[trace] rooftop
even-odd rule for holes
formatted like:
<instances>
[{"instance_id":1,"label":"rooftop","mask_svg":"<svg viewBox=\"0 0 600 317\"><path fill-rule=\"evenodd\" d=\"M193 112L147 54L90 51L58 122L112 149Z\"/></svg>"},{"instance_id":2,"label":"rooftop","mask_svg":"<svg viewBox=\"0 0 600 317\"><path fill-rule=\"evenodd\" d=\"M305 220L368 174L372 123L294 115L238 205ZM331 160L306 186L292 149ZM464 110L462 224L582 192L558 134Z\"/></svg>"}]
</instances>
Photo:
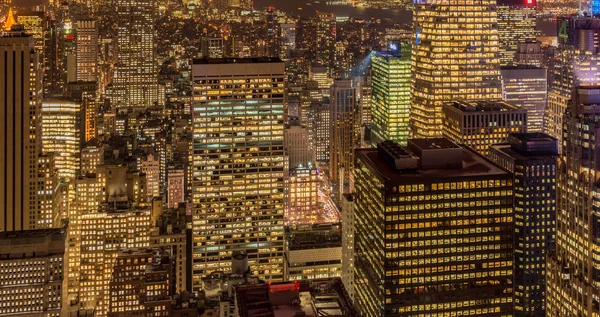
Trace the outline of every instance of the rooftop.
<instances>
[{"instance_id":1,"label":"rooftop","mask_svg":"<svg viewBox=\"0 0 600 317\"><path fill-rule=\"evenodd\" d=\"M421 183L454 178L499 176L504 177L510 177L508 173L476 152L466 147L459 146L446 139L410 139L409 143L411 147L412 154L419 160L418 168L403 169L399 169L394 166L382 155L374 148L356 150L356 157L367 165L379 179L387 183L393 184L412 183ZM449 167L438 163L445 161L446 156L453 166ZM458 166L453 165L458 162ZM455 159L459 161L454 162Z\"/></svg>"},{"instance_id":2,"label":"rooftop","mask_svg":"<svg viewBox=\"0 0 600 317\"><path fill-rule=\"evenodd\" d=\"M527 110L520 108L522 107L503 101L485 101L487 100L474 101L458 100L445 103L444 106L445 107L453 108L465 112L473 112L477 111L486 112L493 112L516 111L521 111L525 112Z\"/></svg>"},{"instance_id":3,"label":"rooftop","mask_svg":"<svg viewBox=\"0 0 600 317\"><path fill-rule=\"evenodd\" d=\"M241 317L294 317L298 316L313 317L321 316L338 317L355 317L356 313L351 305L340 278L333 279L308 280L289 282L236 286L236 292L238 307Z\"/></svg>"},{"instance_id":4,"label":"rooftop","mask_svg":"<svg viewBox=\"0 0 600 317\"><path fill-rule=\"evenodd\" d=\"M213 58L215 59L207 58L197 58L193 59L193 64L233 64L262 63L282 63L281 59L277 57L261 57L257 58Z\"/></svg>"},{"instance_id":5,"label":"rooftop","mask_svg":"<svg viewBox=\"0 0 600 317\"><path fill-rule=\"evenodd\" d=\"M323 248L340 247L342 241L341 228L339 225L333 224L331 226L325 227L319 225L314 225L307 228L297 228L286 233L286 240L288 241L290 250L295 250L314 249Z\"/></svg>"}]
</instances>

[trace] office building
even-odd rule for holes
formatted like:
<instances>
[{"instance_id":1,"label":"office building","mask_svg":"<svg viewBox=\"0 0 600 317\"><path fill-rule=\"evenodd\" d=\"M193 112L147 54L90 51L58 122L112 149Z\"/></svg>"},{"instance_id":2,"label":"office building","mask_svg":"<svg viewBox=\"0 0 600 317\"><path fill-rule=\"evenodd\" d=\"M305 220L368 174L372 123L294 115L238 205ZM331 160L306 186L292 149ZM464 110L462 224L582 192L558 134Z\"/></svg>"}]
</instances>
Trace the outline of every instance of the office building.
<instances>
[{"instance_id":1,"label":"office building","mask_svg":"<svg viewBox=\"0 0 600 317\"><path fill-rule=\"evenodd\" d=\"M327 102L315 102L310 105L310 109L308 117L308 123L310 146L313 156L313 161L319 166L329 165L330 155L330 132L331 119L330 114L330 104Z\"/></svg>"},{"instance_id":2,"label":"office building","mask_svg":"<svg viewBox=\"0 0 600 317\"><path fill-rule=\"evenodd\" d=\"M193 135L191 159L191 179L193 210L194 250L194 291L200 286L200 277L214 271L230 271L229 260L233 250L247 251L251 273L267 281L281 281L283 277L283 234L285 199L285 178L287 174L284 140L284 127L286 112L284 105L284 64L279 58L255 58L251 59L195 59L191 68L194 83L192 109ZM219 103L218 109L214 109L213 103ZM233 86L225 90L225 84Z\"/></svg>"},{"instance_id":3,"label":"office building","mask_svg":"<svg viewBox=\"0 0 600 317\"><path fill-rule=\"evenodd\" d=\"M319 182L318 170L313 167L298 167L289 170L289 175L287 179L286 211L285 216L285 221L286 225L295 224L307 224L318 223L320 219L319 216L321 209L319 202L319 194L318 190Z\"/></svg>"},{"instance_id":4,"label":"office building","mask_svg":"<svg viewBox=\"0 0 600 317\"><path fill-rule=\"evenodd\" d=\"M39 189L38 194L38 210L37 229L59 228L62 220L68 216L65 214L61 213L61 194L65 184L61 183L58 170L55 165L56 159L56 154L51 154L49 155L40 155L38 158L38 185Z\"/></svg>"},{"instance_id":5,"label":"office building","mask_svg":"<svg viewBox=\"0 0 600 317\"><path fill-rule=\"evenodd\" d=\"M328 76L333 76L333 66L331 62L334 61L334 48L336 37L336 18L333 13L319 12L317 10L316 17L316 33L315 31L316 46L318 50L316 58L317 64L326 66Z\"/></svg>"},{"instance_id":6,"label":"office building","mask_svg":"<svg viewBox=\"0 0 600 317\"><path fill-rule=\"evenodd\" d=\"M438 315L513 316L512 298L513 254L513 181L510 173L495 165L471 149L458 146L446 139L434 138L430 139L409 139L407 149L391 141L380 143L377 149L356 149L355 189L354 194L355 256L354 301L361 316L433 316Z\"/></svg>"},{"instance_id":7,"label":"office building","mask_svg":"<svg viewBox=\"0 0 600 317\"><path fill-rule=\"evenodd\" d=\"M409 135L409 125L411 98L411 84L412 80L411 67L411 46L404 45L394 50L387 52L378 52L372 57L371 98L371 125L372 129L371 140L374 144L386 140L393 140L405 146Z\"/></svg>"},{"instance_id":8,"label":"office building","mask_svg":"<svg viewBox=\"0 0 600 317\"><path fill-rule=\"evenodd\" d=\"M333 79L329 75L327 71L327 66L321 65L310 65L308 73L308 80L313 81L317 83L317 88L321 90L329 90L329 89L333 83ZM328 91L324 94L328 96Z\"/></svg>"},{"instance_id":9,"label":"office building","mask_svg":"<svg viewBox=\"0 0 600 317\"><path fill-rule=\"evenodd\" d=\"M209 58L221 58L226 57L224 53L224 43L223 38L219 38L203 37L201 41L201 51L202 57Z\"/></svg>"},{"instance_id":10,"label":"office building","mask_svg":"<svg viewBox=\"0 0 600 317\"><path fill-rule=\"evenodd\" d=\"M66 228L0 232L0 316L38 316L57 317L62 316L66 291L66 281L64 273L66 268Z\"/></svg>"},{"instance_id":11,"label":"office building","mask_svg":"<svg viewBox=\"0 0 600 317\"><path fill-rule=\"evenodd\" d=\"M491 161L513 173L514 191L515 244L514 273L514 300L515 316L545 316L546 278L546 256L553 251L555 246L556 208L556 160L558 156L558 147L557 140L547 135L539 133L527 133L523 134L510 134L506 144L491 145L489 156Z\"/></svg>"},{"instance_id":12,"label":"office building","mask_svg":"<svg viewBox=\"0 0 600 317\"><path fill-rule=\"evenodd\" d=\"M536 27L537 22L536 5L535 0L500 0L497 4L498 32L500 41L500 61L502 66L509 66L515 64L515 56L520 42L535 41L538 34Z\"/></svg>"},{"instance_id":13,"label":"office building","mask_svg":"<svg viewBox=\"0 0 600 317\"><path fill-rule=\"evenodd\" d=\"M507 102L518 106L527 111L527 132L543 132L544 128L544 116L546 108L548 95L547 76L547 69L533 66L507 66L501 68L502 82L502 99Z\"/></svg>"},{"instance_id":14,"label":"office building","mask_svg":"<svg viewBox=\"0 0 600 317\"><path fill-rule=\"evenodd\" d=\"M417 1L413 17L413 22L416 35L412 54L413 76L411 117L412 135L416 137L433 137L442 135L442 105L446 102L457 99L472 100L499 100L501 96L499 41L497 22L496 2L492 0L484 0L480 2L464 2L457 0L444 1L438 0ZM462 48L462 49L446 51L449 46ZM456 17L457 12L461 12L462 16Z\"/></svg>"},{"instance_id":15,"label":"office building","mask_svg":"<svg viewBox=\"0 0 600 317\"><path fill-rule=\"evenodd\" d=\"M80 129L81 112L79 103L67 100L44 100L42 104L41 119L42 149L43 153L50 153L54 154L55 166L58 169L59 177L67 181L75 178L80 170L80 154L81 148L80 144L81 140Z\"/></svg>"},{"instance_id":16,"label":"office building","mask_svg":"<svg viewBox=\"0 0 600 317\"><path fill-rule=\"evenodd\" d=\"M531 41L519 42L517 45L517 52L516 50L514 65L527 65L531 66L540 67L542 64L543 55L540 42L536 40L529 40Z\"/></svg>"},{"instance_id":17,"label":"office building","mask_svg":"<svg viewBox=\"0 0 600 317\"><path fill-rule=\"evenodd\" d=\"M340 277L342 268L342 233L341 224L317 224L313 225L300 225L291 227L286 234L285 255L285 281L322 279Z\"/></svg>"},{"instance_id":18,"label":"office building","mask_svg":"<svg viewBox=\"0 0 600 317\"><path fill-rule=\"evenodd\" d=\"M21 26L15 25L11 31L5 32L0 35L0 56L5 56L6 61L0 64L1 83L5 83L0 88L1 109L0 114L0 125L4 127L0 132L0 163L0 167L3 171L0 175L0 231L13 231L35 229L38 217L37 194L37 172L38 156L41 152L40 141L39 117L41 109L42 83L41 70L37 53L34 48L33 37L25 33Z\"/></svg>"},{"instance_id":19,"label":"office building","mask_svg":"<svg viewBox=\"0 0 600 317\"><path fill-rule=\"evenodd\" d=\"M335 191L339 194L351 192L351 180L350 176L354 165L354 147L356 143L357 131L359 124L357 123L358 115L356 101L356 89L353 85L351 80L336 80L334 84L331 88L330 113L330 118L329 169L329 175Z\"/></svg>"},{"instance_id":20,"label":"office building","mask_svg":"<svg viewBox=\"0 0 600 317\"><path fill-rule=\"evenodd\" d=\"M114 263L114 267L109 285L110 299L108 316L114 317L142 315L160 316L170 315L172 309L171 300L173 293L170 276L172 256L168 250L157 248L143 248L141 249L127 249L119 252Z\"/></svg>"},{"instance_id":21,"label":"office building","mask_svg":"<svg viewBox=\"0 0 600 317\"><path fill-rule=\"evenodd\" d=\"M168 208L176 208L180 203L185 202L185 172L183 167L172 166L168 168L167 175L167 204Z\"/></svg>"},{"instance_id":22,"label":"office building","mask_svg":"<svg viewBox=\"0 0 600 317\"><path fill-rule=\"evenodd\" d=\"M510 133L522 133L527 132L527 126L528 118L526 110L518 106L502 101L493 102L481 101L453 101L445 104L443 108L444 121L443 128L444 137L458 144L464 144L472 148L486 157L490 146L495 144L504 143Z\"/></svg>"},{"instance_id":23,"label":"office building","mask_svg":"<svg viewBox=\"0 0 600 317\"><path fill-rule=\"evenodd\" d=\"M284 131L285 146L289 159L289 166L291 170L298 167L306 167L313 164L312 152L311 152L309 144L309 131L305 127L300 125L298 118L290 118L289 122Z\"/></svg>"},{"instance_id":24,"label":"office building","mask_svg":"<svg viewBox=\"0 0 600 317\"><path fill-rule=\"evenodd\" d=\"M598 171L594 154L598 149L600 137L597 135L600 128L600 87L576 87L571 102L564 117L563 133L565 133L563 151L557 162L556 193L556 250L547 257L546 296L546 316L552 317L563 316L592 316L600 314L600 303L597 297L600 292L600 276L598 272L600 260L596 255L600 248L598 218L598 211L600 191L597 185Z\"/></svg>"},{"instance_id":25,"label":"office building","mask_svg":"<svg viewBox=\"0 0 600 317\"><path fill-rule=\"evenodd\" d=\"M110 311L111 292L110 285L116 259L121 249L144 248L149 247L150 211L146 209L129 208L126 203L117 203L117 208L113 207L114 202L100 206L100 210L80 215L81 240L79 274L79 312L86 312L93 311L96 316L106 316Z\"/></svg>"},{"instance_id":26,"label":"office building","mask_svg":"<svg viewBox=\"0 0 600 317\"><path fill-rule=\"evenodd\" d=\"M146 0L118 0L116 3L117 37L118 51L112 83L112 90L110 98L111 104L120 107L150 107L161 101L159 96L157 68L154 49L156 32L155 27L157 5L153 2Z\"/></svg>"},{"instance_id":27,"label":"office building","mask_svg":"<svg viewBox=\"0 0 600 317\"><path fill-rule=\"evenodd\" d=\"M355 275L354 270L354 238L355 234L354 211L354 198L352 194L344 194L341 201L342 225L342 270L341 275L342 281L347 292L352 301L354 301L354 279Z\"/></svg>"},{"instance_id":28,"label":"office building","mask_svg":"<svg viewBox=\"0 0 600 317\"><path fill-rule=\"evenodd\" d=\"M92 82L96 82L98 77L98 46L99 48L98 28L97 21L93 20L80 20L75 22L76 34L76 67L77 73L76 77L77 81Z\"/></svg>"}]
</instances>

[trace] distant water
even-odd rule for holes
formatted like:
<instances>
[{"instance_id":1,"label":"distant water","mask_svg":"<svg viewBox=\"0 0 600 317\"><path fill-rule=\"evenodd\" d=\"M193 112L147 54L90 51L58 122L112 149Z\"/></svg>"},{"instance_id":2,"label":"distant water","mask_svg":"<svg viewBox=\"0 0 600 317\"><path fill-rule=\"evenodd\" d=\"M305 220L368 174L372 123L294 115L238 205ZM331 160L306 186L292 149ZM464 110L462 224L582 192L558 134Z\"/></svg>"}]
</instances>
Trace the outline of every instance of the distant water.
<instances>
[{"instance_id":1,"label":"distant water","mask_svg":"<svg viewBox=\"0 0 600 317\"><path fill-rule=\"evenodd\" d=\"M255 0L254 5L255 9L262 9L271 6L292 15L307 17L315 16L315 11L333 13L339 17L370 18L388 18L400 23L408 23L412 21L412 12L406 10L394 9L380 9L356 7L349 5L327 5L325 0L320 0L318 4L313 1L303 0Z\"/></svg>"}]
</instances>

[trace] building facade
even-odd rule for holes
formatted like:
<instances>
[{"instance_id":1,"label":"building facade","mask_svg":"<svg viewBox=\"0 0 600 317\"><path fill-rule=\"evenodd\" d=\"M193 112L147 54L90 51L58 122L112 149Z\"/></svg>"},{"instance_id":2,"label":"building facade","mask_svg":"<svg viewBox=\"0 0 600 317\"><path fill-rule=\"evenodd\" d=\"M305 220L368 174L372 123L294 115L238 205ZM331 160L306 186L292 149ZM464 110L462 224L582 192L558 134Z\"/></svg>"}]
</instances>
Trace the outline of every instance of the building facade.
<instances>
[{"instance_id":1,"label":"building facade","mask_svg":"<svg viewBox=\"0 0 600 317\"><path fill-rule=\"evenodd\" d=\"M154 27L157 12L157 7L154 2L146 0L117 0L116 4L118 52L112 84L111 103L117 106L126 107L148 107L160 102L158 84L158 76L155 55L155 44L156 31Z\"/></svg>"},{"instance_id":2,"label":"building facade","mask_svg":"<svg viewBox=\"0 0 600 317\"><path fill-rule=\"evenodd\" d=\"M251 272L265 280L279 281L283 279L283 227L284 223L286 162L284 146L284 125L286 112L284 102L284 63L277 58L258 58L254 59L195 59L192 66L193 88L192 117L194 135L191 157L194 245L194 289L200 287L200 277L214 271L230 271L229 259L233 250L247 250ZM229 84L231 88L218 88Z\"/></svg>"},{"instance_id":3,"label":"building facade","mask_svg":"<svg viewBox=\"0 0 600 317\"><path fill-rule=\"evenodd\" d=\"M372 58L371 97L371 141L375 143L387 140L392 140L405 145L408 139L411 98L411 84L412 80L411 65L411 48L408 44L407 46L402 46L394 51L376 53Z\"/></svg>"},{"instance_id":4,"label":"building facade","mask_svg":"<svg viewBox=\"0 0 600 317\"><path fill-rule=\"evenodd\" d=\"M64 272L66 268L66 228L32 230L5 232L0 233L0 316L32 316L55 317L64 316L63 309L66 296L66 281Z\"/></svg>"},{"instance_id":5,"label":"building facade","mask_svg":"<svg viewBox=\"0 0 600 317\"><path fill-rule=\"evenodd\" d=\"M0 231L13 231L35 229L38 217L37 194L37 172L38 156L41 152L39 117L41 109L42 83L42 76L38 54L35 50L33 37L27 34L20 26L16 25L11 31L2 33L0 37L0 56L4 56L6 60L0 65L1 82L5 83L0 88L1 107L0 122L4 128L0 130L0 152L5 154L0 157L0 168L4 170L0 175Z\"/></svg>"},{"instance_id":6,"label":"building facade","mask_svg":"<svg viewBox=\"0 0 600 317\"><path fill-rule=\"evenodd\" d=\"M358 149L354 192L355 258L354 294L357 311L363 316L434 316L446 315L513 316L512 298L513 258L513 176L470 149L458 146L446 139L408 139L408 149L390 141L379 144L377 149Z\"/></svg>"},{"instance_id":7,"label":"building facade","mask_svg":"<svg viewBox=\"0 0 600 317\"><path fill-rule=\"evenodd\" d=\"M464 144L474 149L486 157L490 146L495 144L504 143L510 133L520 133L527 132L527 125L528 119L526 110L518 106L502 101L495 102L477 101L454 101L445 104L443 110L444 119L443 130L444 137L458 144Z\"/></svg>"},{"instance_id":8,"label":"building facade","mask_svg":"<svg viewBox=\"0 0 600 317\"><path fill-rule=\"evenodd\" d=\"M600 292L600 275L597 270L600 265L597 255L600 249L599 234L599 216L600 189L598 185L598 164L595 154L599 148L598 135L600 128L600 87L578 87L574 92L573 99L564 116L563 130L565 134L563 150L557 163L556 191L556 250L547 256L547 265L546 316L592 316L600 314L600 301L597 296Z\"/></svg>"},{"instance_id":9,"label":"building facade","mask_svg":"<svg viewBox=\"0 0 600 317\"><path fill-rule=\"evenodd\" d=\"M514 298L515 316L544 316L546 304L546 256L555 249L556 207L556 160L558 156L558 145L556 139L541 133L526 133L524 134L510 134L506 144L491 145L490 149L489 158L495 163L513 173L514 177L515 246L514 281Z\"/></svg>"},{"instance_id":10,"label":"building facade","mask_svg":"<svg viewBox=\"0 0 600 317\"><path fill-rule=\"evenodd\" d=\"M80 168L81 140L81 107L80 103L66 100L44 100L42 104L41 121L42 149L43 153L53 153L55 160L55 166L58 170L59 176L67 181L73 179L78 175Z\"/></svg>"},{"instance_id":11,"label":"building facade","mask_svg":"<svg viewBox=\"0 0 600 317\"><path fill-rule=\"evenodd\" d=\"M518 66L514 67L501 67L502 83L502 96L504 101L519 106L527 111L527 132L543 132L544 128L544 116L548 98L547 69L533 66Z\"/></svg>"},{"instance_id":12,"label":"building facade","mask_svg":"<svg viewBox=\"0 0 600 317\"><path fill-rule=\"evenodd\" d=\"M330 131L329 135L330 139L329 148L329 175L335 191L339 193L345 193L350 192L351 175L354 162L354 147L356 143L357 131L359 125L357 124L358 114L357 107L356 90L351 80L336 80L331 89L330 120Z\"/></svg>"},{"instance_id":13,"label":"building facade","mask_svg":"<svg viewBox=\"0 0 600 317\"><path fill-rule=\"evenodd\" d=\"M518 49L519 42L535 41L538 34L536 27L537 23L536 5L535 0L500 0L497 4L498 28L500 43L500 61L502 66L515 65L515 55Z\"/></svg>"},{"instance_id":14,"label":"building facade","mask_svg":"<svg viewBox=\"0 0 600 317\"><path fill-rule=\"evenodd\" d=\"M411 117L412 137L433 137L442 135L442 104L455 99L474 100L499 100L501 96L499 45L496 4L494 0L486 0L474 2L431 0L416 1L413 17L413 25L416 33L412 56L413 77ZM449 47L455 47L461 49L449 49Z\"/></svg>"}]
</instances>

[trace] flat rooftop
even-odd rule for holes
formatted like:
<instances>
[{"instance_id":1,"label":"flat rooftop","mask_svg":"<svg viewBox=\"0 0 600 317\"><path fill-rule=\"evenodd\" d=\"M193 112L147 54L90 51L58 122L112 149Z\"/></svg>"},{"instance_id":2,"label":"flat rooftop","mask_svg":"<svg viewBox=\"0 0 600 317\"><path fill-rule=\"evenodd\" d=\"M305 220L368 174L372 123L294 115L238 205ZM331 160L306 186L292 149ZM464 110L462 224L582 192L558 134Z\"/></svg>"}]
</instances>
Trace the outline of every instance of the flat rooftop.
<instances>
[{"instance_id":1,"label":"flat rooftop","mask_svg":"<svg viewBox=\"0 0 600 317\"><path fill-rule=\"evenodd\" d=\"M404 184L423 183L454 178L487 177L492 176L511 177L509 173L504 170L474 151L466 147L460 147L462 150L462 168L435 168L404 170L399 170L393 167L379 155L377 149L356 149L356 157L366 164L375 174L380 179L390 184ZM440 142L440 146L444 146L448 148L456 148L455 144L449 141L451 145L444 142ZM426 144L419 144L423 147L431 147Z\"/></svg>"},{"instance_id":2,"label":"flat rooftop","mask_svg":"<svg viewBox=\"0 0 600 317\"><path fill-rule=\"evenodd\" d=\"M307 280L300 281L236 286L237 305L242 317L294 317L298 316L311 317L325 316L334 317L354 317L356 314L350 302L347 294L339 278L331 279ZM294 298L298 298L300 303L294 303Z\"/></svg>"},{"instance_id":3,"label":"flat rooftop","mask_svg":"<svg viewBox=\"0 0 600 317\"><path fill-rule=\"evenodd\" d=\"M449 149L458 149L462 147L449 140L445 138L431 138L429 139L411 139L411 143L418 147L419 149L424 150Z\"/></svg>"},{"instance_id":4,"label":"flat rooftop","mask_svg":"<svg viewBox=\"0 0 600 317\"><path fill-rule=\"evenodd\" d=\"M297 250L314 249L325 248L340 247L342 242L342 232L340 226L333 226L329 229L299 230L292 230L286 233L286 240L288 241L290 250Z\"/></svg>"},{"instance_id":5,"label":"flat rooftop","mask_svg":"<svg viewBox=\"0 0 600 317\"><path fill-rule=\"evenodd\" d=\"M261 57L257 58L197 58L193 59L193 64L238 64L259 63L281 63L283 62L280 58L276 57Z\"/></svg>"},{"instance_id":6,"label":"flat rooftop","mask_svg":"<svg viewBox=\"0 0 600 317\"><path fill-rule=\"evenodd\" d=\"M444 106L445 107L453 108L463 112L498 112L519 111L526 112L526 110L516 105L503 101L471 101L459 100L445 103Z\"/></svg>"}]
</instances>

